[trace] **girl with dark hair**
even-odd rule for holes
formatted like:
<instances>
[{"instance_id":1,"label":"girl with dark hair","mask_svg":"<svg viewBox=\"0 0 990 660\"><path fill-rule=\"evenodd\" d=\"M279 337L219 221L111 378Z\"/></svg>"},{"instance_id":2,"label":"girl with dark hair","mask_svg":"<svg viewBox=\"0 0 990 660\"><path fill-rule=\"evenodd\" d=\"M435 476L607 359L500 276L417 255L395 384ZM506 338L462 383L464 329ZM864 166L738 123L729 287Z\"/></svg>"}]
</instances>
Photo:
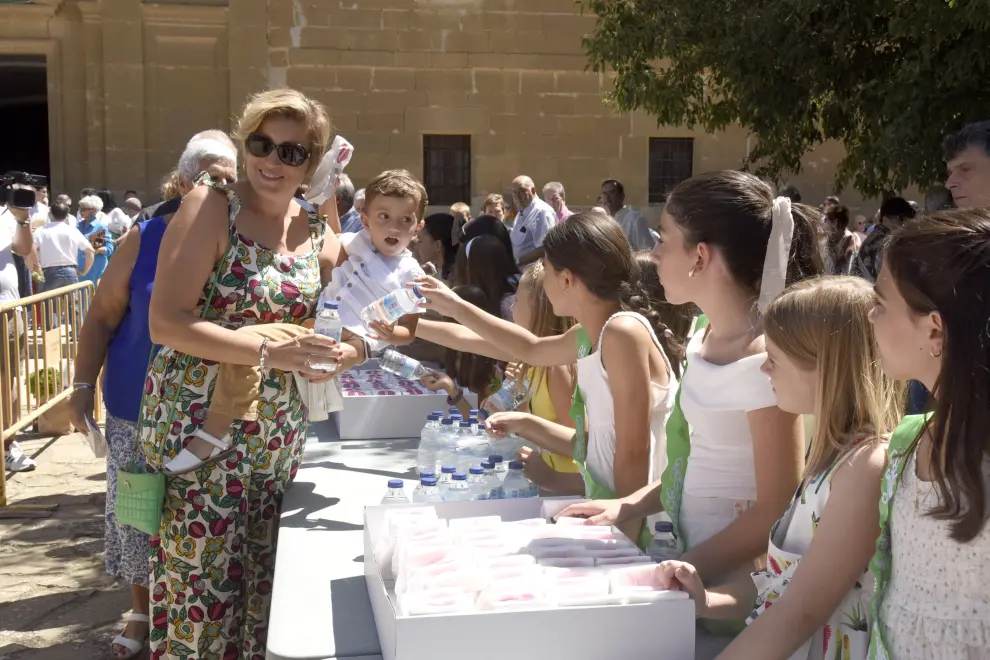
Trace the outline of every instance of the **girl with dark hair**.
<instances>
[{"instance_id":1,"label":"girl with dark hair","mask_svg":"<svg viewBox=\"0 0 990 660\"><path fill-rule=\"evenodd\" d=\"M426 306L442 312L529 365L549 367L577 362L578 386L570 413L576 424L573 429L522 412L496 413L487 422L489 432L499 438L513 432L540 447L558 454L573 455L583 479L585 495L594 498L611 498L632 494L657 477L662 468L664 428L678 382L650 322L639 310L647 311L648 298L639 291L637 265L625 236L616 221L598 213L581 213L549 230L544 240L544 289L557 317L573 317L580 325L559 336L541 337L464 302L434 278L424 278L421 285L428 300ZM641 517L624 521L622 531L645 546L651 540ZM588 408L588 435L585 439L585 404Z\"/></svg>"},{"instance_id":2,"label":"girl with dark hair","mask_svg":"<svg viewBox=\"0 0 990 660\"><path fill-rule=\"evenodd\" d=\"M457 251L452 242L451 236L454 222L453 216L445 212L431 215L425 219L423 228L410 246L415 257L421 265L432 264L440 278L446 282L450 282L453 274Z\"/></svg>"},{"instance_id":3,"label":"girl with dark hair","mask_svg":"<svg viewBox=\"0 0 990 660\"><path fill-rule=\"evenodd\" d=\"M985 566L990 555L990 528L987 523L990 492L990 269L990 209L934 212L892 234L875 289L878 301L871 317L883 369L892 380L919 380L934 394L934 414L906 416L890 441L890 456L881 491L880 512L881 535L871 567L878 583L870 612L875 623L869 657L897 660L938 657L965 660L990 657L990 574Z\"/></svg>"},{"instance_id":4,"label":"girl with dark hair","mask_svg":"<svg viewBox=\"0 0 990 660\"><path fill-rule=\"evenodd\" d=\"M476 286L483 290L487 298L495 303L499 317L512 322L512 308L519 279L519 271L511 252L507 252L499 239L490 235L481 235L468 241L458 257L456 279L458 284Z\"/></svg>"},{"instance_id":5,"label":"girl with dark hair","mask_svg":"<svg viewBox=\"0 0 990 660\"><path fill-rule=\"evenodd\" d=\"M604 525L664 510L670 515L685 562L694 565L704 582L714 584L751 571L765 551L769 530L786 508L798 484L804 457L801 417L779 409L769 378L760 370L767 357L759 312L789 284L823 272L818 211L775 196L771 187L753 175L736 171L715 171L683 181L670 194L660 221L660 241L652 253L668 301L675 304L695 303L708 320L708 328L691 336L678 404L667 430L668 462L662 480L621 501L576 505L563 513L591 515Z\"/></svg>"},{"instance_id":6,"label":"girl with dark hair","mask_svg":"<svg viewBox=\"0 0 990 660\"><path fill-rule=\"evenodd\" d=\"M485 235L493 236L501 241L505 247L507 254L514 260L510 235L509 231L501 220L493 215L487 214L483 214L472 220L464 226L462 241L465 245L474 238Z\"/></svg>"},{"instance_id":7,"label":"girl with dark hair","mask_svg":"<svg viewBox=\"0 0 990 660\"><path fill-rule=\"evenodd\" d=\"M676 305L669 303L649 251L639 251L634 254L640 272L639 283L643 292L649 299L649 317L654 328L661 328L657 337L670 361L676 377L681 378L681 366L686 356L685 350L687 341L695 322L698 311L694 305Z\"/></svg>"}]
</instances>

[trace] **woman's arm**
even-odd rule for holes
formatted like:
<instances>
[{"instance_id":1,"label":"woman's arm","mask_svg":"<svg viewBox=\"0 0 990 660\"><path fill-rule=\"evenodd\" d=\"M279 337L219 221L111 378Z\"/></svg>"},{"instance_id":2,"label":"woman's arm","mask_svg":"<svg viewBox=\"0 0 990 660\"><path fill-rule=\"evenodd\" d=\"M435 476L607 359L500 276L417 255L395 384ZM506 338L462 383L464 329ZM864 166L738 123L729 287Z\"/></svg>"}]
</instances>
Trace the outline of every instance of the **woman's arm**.
<instances>
[{"instance_id":1,"label":"woman's arm","mask_svg":"<svg viewBox=\"0 0 990 660\"><path fill-rule=\"evenodd\" d=\"M726 575L766 552L767 539L772 526L786 509L799 482L803 463L803 423L800 417L783 411L775 406L746 413L753 439L757 494L757 500L754 505L712 538L686 552L682 560L694 565L705 582Z\"/></svg>"},{"instance_id":2,"label":"woman's arm","mask_svg":"<svg viewBox=\"0 0 990 660\"><path fill-rule=\"evenodd\" d=\"M731 660L756 657L785 660L823 626L861 577L875 551L876 539L879 535L879 517L877 503L880 499L881 479L886 462L886 444L872 444L856 452L833 476L830 494L812 543L800 562L789 585L773 607L765 610L732 644L720 657Z\"/></svg>"},{"instance_id":3,"label":"woman's arm","mask_svg":"<svg viewBox=\"0 0 990 660\"><path fill-rule=\"evenodd\" d=\"M574 429L574 422L570 415L570 409L575 382L572 366L546 367L546 377L552 405L557 419L557 423Z\"/></svg>"},{"instance_id":4,"label":"woman's arm","mask_svg":"<svg viewBox=\"0 0 990 660\"><path fill-rule=\"evenodd\" d=\"M427 300L424 307L438 311L445 316L453 318L491 343L500 347L517 360L535 366L552 366L573 364L577 359L577 325L562 335L540 338L520 326L491 315L461 299L444 284L435 278L425 277L417 279L417 284Z\"/></svg>"},{"instance_id":5,"label":"woman's arm","mask_svg":"<svg viewBox=\"0 0 990 660\"><path fill-rule=\"evenodd\" d=\"M651 410L651 392L650 357L654 346L649 333L643 324L634 319L621 317L608 324L604 332L600 349L614 405L614 422L616 445L613 467L613 476L616 496L621 498L635 493L648 483L650 466ZM621 525L622 531L631 539L637 539L642 522L642 518L630 518Z\"/></svg>"},{"instance_id":6,"label":"woman's arm","mask_svg":"<svg viewBox=\"0 0 990 660\"><path fill-rule=\"evenodd\" d=\"M514 412L495 413L486 420L486 430L497 440L513 433L542 448L560 455L572 455L574 430L528 413Z\"/></svg>"}]
</instances>

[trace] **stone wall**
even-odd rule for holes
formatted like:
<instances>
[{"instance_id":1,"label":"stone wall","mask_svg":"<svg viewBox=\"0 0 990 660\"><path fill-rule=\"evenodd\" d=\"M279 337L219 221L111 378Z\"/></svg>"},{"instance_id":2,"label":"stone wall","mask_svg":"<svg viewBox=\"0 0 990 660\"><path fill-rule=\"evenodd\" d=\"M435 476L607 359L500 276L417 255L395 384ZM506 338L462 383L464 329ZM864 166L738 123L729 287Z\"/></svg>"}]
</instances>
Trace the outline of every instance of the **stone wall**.
<instances>
[{"instance_id":1,"label":"stone wall","mask_svg":"<svg viewBox=\"0 0 990 660\"><path fill-rule=\"evenodd\" d=\"M739 166L749 145L742 129L713 134L660 126L641 113L618 115L602 102L609 78L586 71L580 38L594 27L594 16L581 15L572 0L189 0L178 2L141 2L137 0L51 0L30 5L0 6L0 52L43 53L48 57L53 188L75 191L85 185L139 189L149 201L191 133L213 127L228 129L248 94L273 86L293 86L325 103L336 126L357 148L349 173L358 185L385 168L404 167L422 176L424 133L470 134L472 138L472 198L475 209L487 193L503 191L515 175L528 174L539 184L555 179L565 184L571 206L592 205L603 177L623 180L630 203L646 209L649 137L694 137L694 172ZM842 149L827 144L806 158L803 173L793 179L809 202L818 203L827 193ZM863 206L862 199L847 193L844 200L855 208Z\"/></svg>"}]
</instances>

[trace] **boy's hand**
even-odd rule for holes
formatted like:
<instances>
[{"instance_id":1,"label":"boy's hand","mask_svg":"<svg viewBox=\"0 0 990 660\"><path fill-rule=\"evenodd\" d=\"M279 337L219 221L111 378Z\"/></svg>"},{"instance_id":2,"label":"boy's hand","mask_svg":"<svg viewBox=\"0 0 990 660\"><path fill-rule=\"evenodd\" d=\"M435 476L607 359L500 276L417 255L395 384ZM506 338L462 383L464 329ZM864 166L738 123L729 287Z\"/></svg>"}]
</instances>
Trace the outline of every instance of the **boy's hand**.
<instances>
[{"instance_id":1,"label":"boy's hand","mask_svg":"<svg viewBox=\"0 0 990 660\"><path fill-rule=\"evenodd\" d=\"M400 346L410 344L415 337L410 334L407 328L403 328L394 323L387 325L377 321L371 323L368 327L371 332L368 338L384 341L392 345Z\"/></svg>"}]
</instances>

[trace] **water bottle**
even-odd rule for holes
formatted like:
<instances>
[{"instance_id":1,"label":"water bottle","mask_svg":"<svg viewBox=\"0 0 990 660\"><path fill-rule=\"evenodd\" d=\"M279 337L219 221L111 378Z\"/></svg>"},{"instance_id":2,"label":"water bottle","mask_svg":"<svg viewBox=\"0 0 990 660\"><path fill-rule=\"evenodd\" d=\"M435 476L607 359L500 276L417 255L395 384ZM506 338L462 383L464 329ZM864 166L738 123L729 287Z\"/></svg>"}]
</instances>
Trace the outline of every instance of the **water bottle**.
<instances>
[{"instance_id":1,"label":"water bottle","mask_svg":"<svg viewBox=\"0 0 990 660\"><path fill-rule=\"evenodd\" d=\"M653 542L647 550L647 554L656 561L659 562L678 559L680 555L678 549L678 545L673 534L673 523L669 521L660 521L655 524L655 533L653 537Z\"/></svg>"},{"instance_id":2,"label":"water bottle","mask_svg":"<svg viewBox=\"0 0 990 660\"><path fill-rule=\"evenodd\" d=\"M363 309L360 313L360 317L366 326L374 322L390 325L398 320L403 316L410 314L418 313L422 310L419 305L424 299L418 286L411 289L405 288L396 289Z\"/></svg>"},{"instance_id":3,"label":"water bottle","mask_svg":"<svg viewBox=\"0 0 990 660\"><path fill-rule=\"evenodd\" d=\"M472 429L472 425L470 421L461 421L458 426L457 439L455 449L455 459L454 463L459 471L466 472L471 466L479 462L476 449L480 441Z\"/></svg>"},{"instance_id":4,"label":"water bottle","mask_svg":"<svg viewBox=\"0 0 990 660\"><path fill-rule=\"evenodd\" d=\"M388 488L381 502L382 505L405 504L409 502L404 490L404 482L400 479L390 479L388 482Z\"/></svg>"},{"instance_id":5,"label":"water bottle","mask_svg":"<svg viewBox=\"0 0 990 660\"><path fill-rule=\"evenodd\" d=\"M323 308L318 314L315 320L314 333L332 338L340 344L343 329L343 325L338 312L338 305L333 302L323 302ZM316 370L327 371L335 371L337 367L337 363L312 363L312 368Z\"/></svg>"},{"instance_id":6,"label":"water bottle","mask_svg":"<svg viewBox=\"0 0 990 660\"><path fill-rule=\"evenodd\" d=\"M490 490L485 477L485 470L483 466L479 465L475 465L470 468L470 473L467 480L471 493L470 500L485 500L489 499Z\"/></svg>"},{"instance_id":7,"label":"water bottle","mask_svg":"<svg viewBox=\"0 0 990 660\"><path fill-rule=\"evenodd\" d=\"M404 379L411 380L417 380L433 372L416 360L391 349L386 349L379 358L379 367L383 370Z\"/></svg>"},{"instance_id":8,"label":"water bottle","mask_svg":"<svg viewBox=\"0 0 990 660\"><path fill-rule=\"evenodd\" d=\"M420 484L414 491L412 499L413 503L435 503L442 502L442 498L435 477L430 476L426 477L421 477Z\"/></svg>"},{"instance_id":9,"label":"water bottle","mask_svg":"<svg viewBox=\"0 0 990 660\"><path fill-rule=\"evenodd\" d=\"M439 448L438 438L437 437L440 430L440 421L442 417L442 412L433 412L428 417L421 433L421 441L417 451L417 471L420 475L425 470L435 470L436 459Z\"/></svg>"},{"instance_id":10,"label":"water bottle","mask_svg":"<svg viewBox=\"0 0 990 660\"><path fill-rule=\"evenodd\" d=\"M449 488L452 481L453 475L456 471L456 467L453 465L444 465L441 470L441 474L437 482L438 487L442 496L446 496L446 492Z\"/></svg>"},{"instance_id":11,"label":"water bottle","mask_svg":"<svg viewBox=\"0 0 990 660\"><path fill-rule=\"evenodd\" d=\"M485 411L489 413L513 411L517 408L529 398L531 389L529 380L524 381L520 387L515 379L507 378L502 383L500 389L491 395L483 402L482 406Z\"/></svg>"},{"instance_id":12,"label":"water bottle","mask_svg":"<svg viewBox=\"0 0 990 660\"><path fill-rule=\"evenodd\" d=\"M484 471L484 482L487 493L487 499L495 500L502 499L502 493L501 482L494 472L494 464L486 459L481 465Z\"/></svg>"},{"instance_id":13,"label":"water bottle","mask_svg":"<svg viewBox=\"0 0 990 660\"><path fill-rule=\"evenodd\" d=\"M443 495L445 501L449 502L458 501L467 501L471 499L471 490L467 480L467 475L462 472L456 472L452 474L452 479L446 491Z\"/></svg>"},{"instance_id":14,"label":"water bottle","mask_svg":"<svg viewBox=\"0 0 990 660\"><path fill-rule=\"evenodd\" d=\"M523 473L523 463L520 461L511 461L509 465L508 471L502 485L504 499L516 499L534 497L530 483Z\"/></svg>"},{"instance_id":15,"label":"water bottle","mask_svg":"<svg viewBox=\"0 0 990 660\"><path fill-rule=\"evenodd\" d=\"M500 483L504 481L507 473L507 466L503 461L503 457L500 455L489 455L489 461L493 463L495 476L499 479Z\"/></svg>"},{"instance_id":16,"label":"water bottle","mask_svg":"<svg viewBox=\"0 0 990 660\"><path fill-rule=\"evenodd\" d=\"M452 464L456 458L456 446L458 427L455 426L454 420L449 417L446 417L441 420L439 428L436 435L436 452L435 457L434 470L439 471L442 466Z\"/></svg>"}]
</instances>

